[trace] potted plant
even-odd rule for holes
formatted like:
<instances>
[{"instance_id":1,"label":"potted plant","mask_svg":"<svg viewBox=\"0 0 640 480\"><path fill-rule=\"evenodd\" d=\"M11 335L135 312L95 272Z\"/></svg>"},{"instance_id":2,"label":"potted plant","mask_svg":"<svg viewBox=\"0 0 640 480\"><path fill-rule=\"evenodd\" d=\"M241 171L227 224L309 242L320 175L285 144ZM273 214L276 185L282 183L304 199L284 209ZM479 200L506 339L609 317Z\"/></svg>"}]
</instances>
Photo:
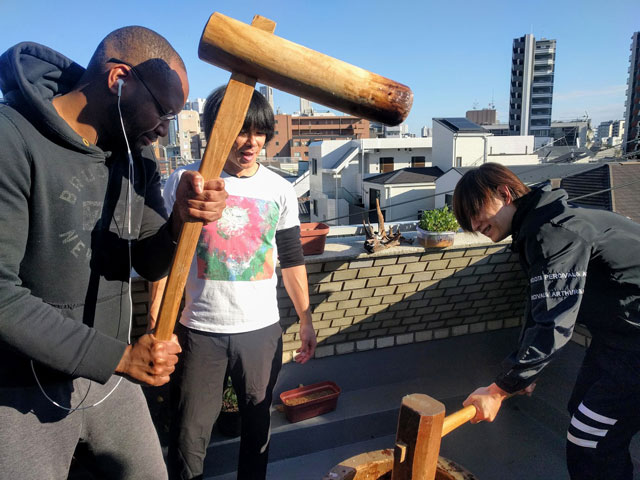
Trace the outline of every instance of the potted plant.
<instances>
[{"instance_id":1,"label":"potted plant","mask_svg":"<svg viewBox=\"0 0 640 480\"><path fill-rule=\"evenodd\" d=\"M227 376L223 393L222 406L216 424L219 432L223 435L230 437L236 437L240 435L241 431L241 421L237 397L231 381L231 377Z\"/></svg>"},{"instance_id":2,"label":"potted plant","mask_svg":"<svg viewBox=\"0 0 640 480\"><path fill-rule=\"evenodd\" d=\"M460 228L453 212L445 205L442 209L427 210L423 212L417 227L418 240L421 245L426 248L441 248L451 246L453 243L455 232Z\"/></svg>"}]
</instances>

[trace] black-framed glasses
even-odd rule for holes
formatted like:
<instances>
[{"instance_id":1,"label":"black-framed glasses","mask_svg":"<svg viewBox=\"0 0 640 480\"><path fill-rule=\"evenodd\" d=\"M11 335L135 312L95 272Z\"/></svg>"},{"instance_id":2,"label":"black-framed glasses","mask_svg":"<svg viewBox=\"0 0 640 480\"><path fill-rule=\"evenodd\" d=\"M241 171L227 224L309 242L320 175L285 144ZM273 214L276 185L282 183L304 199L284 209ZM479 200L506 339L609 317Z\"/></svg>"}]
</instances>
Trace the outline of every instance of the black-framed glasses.
<instances>
[{"instance_id":1,"label":"black-framed glasses","mask_svg":"<svg viewBox=\"0 0 640 480\"><path fill-rule=\"evenodd\" d=\"M172 120L176 118L176 114L169 111L169 112L166 111L148 86L143 79L141 75L132 64L122 60L114 58L110 58L106 63L119 63L128 66L148 92L153 100L160 115L159 118L162 122Z\"/></svg>"}]
</instances>

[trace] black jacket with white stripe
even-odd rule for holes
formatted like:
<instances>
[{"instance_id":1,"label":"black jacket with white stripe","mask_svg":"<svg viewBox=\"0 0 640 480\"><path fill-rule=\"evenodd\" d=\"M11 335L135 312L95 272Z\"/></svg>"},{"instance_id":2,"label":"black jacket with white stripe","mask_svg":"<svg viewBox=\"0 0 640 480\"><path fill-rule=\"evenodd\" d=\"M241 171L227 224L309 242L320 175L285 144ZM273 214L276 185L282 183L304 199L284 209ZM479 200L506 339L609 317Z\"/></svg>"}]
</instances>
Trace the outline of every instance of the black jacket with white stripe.
<instances>
[{"instance_id":1,"label":"black jacket with white stripe","mask_svg":"<svg viewBox=\"0 0 640 480\"><path fill-rule=\"evenodd\" d=\"M521 265L529 280L524 321L518 351L513 353L505 362L507 369L495 380L498 386L508 392L515 392L531 384L553 357L571 338L576 322L584 324L592 334L593 339L616 349L640 351L640 225L623 216L607 211L575 207L567 203L567 193L563 190L545 187L533 190L516 202L517 209L512 221L512 250L519 253Z\"/></svg>"}]
</instances>

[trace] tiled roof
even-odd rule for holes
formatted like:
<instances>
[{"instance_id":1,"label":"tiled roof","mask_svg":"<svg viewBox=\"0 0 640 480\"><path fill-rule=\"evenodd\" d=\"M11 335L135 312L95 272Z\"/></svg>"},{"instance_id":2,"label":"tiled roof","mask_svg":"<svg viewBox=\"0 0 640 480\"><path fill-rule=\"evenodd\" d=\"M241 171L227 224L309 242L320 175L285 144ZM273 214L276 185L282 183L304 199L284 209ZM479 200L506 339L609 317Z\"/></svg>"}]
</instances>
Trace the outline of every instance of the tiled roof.
<instances>
[{"instance_id":1,"label":"tiled roof","mask_svg":"<svg viewBox=\"0 0 640 480\"><path fill-rule=\"evenodd\" d=\"M521 165L507 167L516 174L521 181L527 185L536 185L554 179L561 179L597 168L601 164L556 164L551 163L547 164ZM454 169L462 175L474 167L459 167Z\"/></svg>"},{"instance_id":2,"label":"tiled roof","mask_svg":"<svg viewBox=\"0 0 640 480\"><path fill-rule=\"evenodd\" d=\"M442 170L438 167L412 167L408 168L405 168L365 178L364 181L372 183L383 184L401 184L424 183L428 183L435 182L436 179L443 174Z\"/></svg>"},{"instance_id":3,"label":"tiled roof","mask_svg":"<svg viewBox=\"0 0 640 480\"><path fill-rule=\"evenodd\" d=\"M614 211L630 218L640 224L640 162L617 162L609 164L610 171L611 185L615 189L612 190L614 207Z\"/></svg>"},{"instance_id":4,"label":"tiled roof","mask_svg":"<svg viewBox=\"0 0 640 480\"><path fill-rule=\"evenodd\" d=\"M569 197L569 201L577 205L587 207L604 209L612 211L612 203L611 192L607 191L593 195L582 197L585 195L602 190L608 189L610 185L609 180L609 168L607 164L602 165L598 165L594 168L584 172L561 179L560 187L566 190Z\"/></svg>"}]
</instances>

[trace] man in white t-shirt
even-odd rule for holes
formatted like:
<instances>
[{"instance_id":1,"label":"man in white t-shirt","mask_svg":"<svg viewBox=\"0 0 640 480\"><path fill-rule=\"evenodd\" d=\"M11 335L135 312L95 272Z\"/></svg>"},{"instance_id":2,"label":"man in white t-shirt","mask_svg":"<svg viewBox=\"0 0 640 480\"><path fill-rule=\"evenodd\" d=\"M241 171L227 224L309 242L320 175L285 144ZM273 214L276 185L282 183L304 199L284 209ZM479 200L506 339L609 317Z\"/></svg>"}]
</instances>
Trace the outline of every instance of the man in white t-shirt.
<instances>
[{"instance_id":1,"label":"man in white t-shirt","mask_svg":"<svg viewBox=\"0 0 640 480\"><path fill-rule=\"evenodd\" d=\"M171 385L172 420L169 451L169 469L171 478L189 479L200 477L212 427L220 411L225 373L229 372L237 394L242 420L238 479L265 479L267 468L272 394L282 362L282 338L276 292L276 259L280 261L283 282L299 317L301 346L295 360L302 364L314 356L316 341L309 304L307 278L300 238L297 197L291 183L256 162L258 154L274 132L274 117L268 102L256 91L253 96L244 125L233 146L222 173L228 197L222 218L203 227L186 285L185 304L176 329L183 352ZM203 115L206 132L210 132L224 94L222 86L208 97ZM173 173L165 186L164 197L168 209L175 199L175 189L183 172L200 168L197 162ZM165 283L158 283L153 287L150 326L153 328Z\"/></svg>"}]
</instances>

